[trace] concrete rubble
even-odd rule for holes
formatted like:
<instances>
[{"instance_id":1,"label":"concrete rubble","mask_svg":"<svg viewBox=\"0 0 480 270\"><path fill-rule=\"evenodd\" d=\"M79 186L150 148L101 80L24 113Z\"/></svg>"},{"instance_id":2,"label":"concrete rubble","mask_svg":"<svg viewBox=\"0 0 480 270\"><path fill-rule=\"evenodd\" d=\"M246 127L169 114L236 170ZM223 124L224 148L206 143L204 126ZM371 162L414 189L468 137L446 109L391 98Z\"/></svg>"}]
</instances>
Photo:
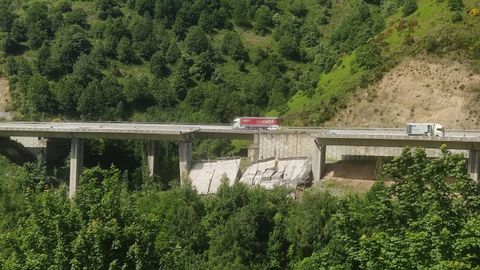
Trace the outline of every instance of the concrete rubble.
<instances>
[{"instance_id":1,"label":"concrete rubble","mask_svg":"<svg viewBox=\"0 0 480 270\"><path fill-rule=\"evenodd\" d=\"M285 186L293 188L307 184L311 177L311 159L305 158L289 158L277 160L272 159L263 161L256 162L249 166L243 174L240 173L240 159L205 161L195 163L189 175L193 185L200 194L209 194L216 193L224 178L227 178L229 185L233 185L237 180L250 186L261 186L267 189L272 189L276 186Z\"/></svg>"},{"instance_id":2,"label":"concrete rubble","mask_svg":"<svg viewBox=\"0 0 480 270\"><path fill-rule=\"evenodd\" d=\"M311 159L303 158L285 158L287 159L260 161L249 166L243 175L240 179L240 182L250 185L258 185L268 189L272 189L276 186L285 186L293 188L302 185L306 185L311 176Z\"/></svg>"}]
</instances>

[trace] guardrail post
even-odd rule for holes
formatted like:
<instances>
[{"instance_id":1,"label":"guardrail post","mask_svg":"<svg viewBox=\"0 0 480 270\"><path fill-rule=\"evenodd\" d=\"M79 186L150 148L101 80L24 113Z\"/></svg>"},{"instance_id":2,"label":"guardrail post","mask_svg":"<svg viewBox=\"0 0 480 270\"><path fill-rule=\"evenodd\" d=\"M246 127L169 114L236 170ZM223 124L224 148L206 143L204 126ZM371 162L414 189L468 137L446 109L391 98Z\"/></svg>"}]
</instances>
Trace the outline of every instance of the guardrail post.
<instances>
[{"instance_id":1,"label":"guardrail post","mask_svg":"<svg viewBox=\"0 0 480 270\"><path fill-rule=\"evenodd\" d=\"M469 153L468 168L468 172L471 178L476 182L478 182L480 178L480 151L472 150L470 150Z\"/></svg>"},{"instance_id":2,"label":"guardrail post","mask_svg":"<svg viewBox=\"0 0 480 270\"><path fill-rule=\"evenodd\" d=\"M188 177L188 174L190 170L192 161L192 142L190 141L182 141L180 142L179 143L179 161L180 181L181 185L183 185L183 181Z\"/></svg>"},{"instance_id":3,"label":"guardrail post","mask_svg":"<svg viewBox=\"0 0 480 270\"><path fill-rule=\"evenodd\" d=\"M159 163L158 156L158 142L156 141L148 141L147 151L148 153L147 163L148 163L149 176L152 177L158 174L158 161Z\"/></svg>"},{"instance_id":4,"label":"guardrail post","mask_svg":"<svg viewBox=\"0 0 480 270\"><path fill-rule=\"evenodd\" d=\"M70 159L70 172L69 187L69 191L68 195L72 199L76 191L83 168L84 154L84 140L75 138L71 140Z\"/></svg>"},{"instance_id":5,"label":"guardrail post","mask_svg":"<svg viewBox=\"0 0 480 270\"><path fill-rule=\"evenodd\" d=\"M316 140L315 141L316 147L314 147L312 155L312 171L314 179L314 181L318 181L322 179L325 170L326 164L326 150L327 146L322 144Z\"/></svg>"}]
</instances>

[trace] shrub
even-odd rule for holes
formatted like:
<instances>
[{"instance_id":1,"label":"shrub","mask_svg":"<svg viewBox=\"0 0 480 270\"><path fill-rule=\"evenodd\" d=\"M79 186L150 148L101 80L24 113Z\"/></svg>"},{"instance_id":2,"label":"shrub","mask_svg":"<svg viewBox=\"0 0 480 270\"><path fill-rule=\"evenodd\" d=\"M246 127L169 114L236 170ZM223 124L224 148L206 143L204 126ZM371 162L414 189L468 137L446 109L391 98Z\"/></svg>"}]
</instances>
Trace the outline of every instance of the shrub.
<instances>
[{"instance_id":1,"label":"shrub","mask_svg":"<svg viewBox=\"0 0 480 270\"><path fill-rule=\"evenodd\" d=\"M454 14L452 16L452 22L454 23L461 22L463 19L462 13L457 11L458 12L454 12Z\"/></svg>"},{"instance_id":2,"label":"shrub","mask_svg":"<svg viewBox=\"0 0 480 270\"><path fill-rule=\"evenodd\" d=\"M230 56L234 59L237 60L246 59L248 55L243 43L240 37L237 33L233 33L229 32L224 36L221 48L223 52L224 53Z\"/></svg>"},{"instance_id":3,"label":"shrub","mask_svg":"<svg viewBox=\"0 0 480 270\"><path fill-rule=\"evenodd\" d=\"M204 52L210 48L211 46L207 36L201 28L197 26L191 28L186 37L185 42L188 51L198 54L200 54Z\"/></svg>"},{"instance_id":4,"label":"shrub","mask_svg":"<svg viewBox=\"0 0 480 270\"><path fill-rule=\"evenodd\" d=\"M425 48L427 52L431 53L436 52L440 45L436 38L432 36L430 36L425 39Z\"/></svg>"},{"instance_id":5,"label":"shrub","mask_svg":"<svg viewBox=\"0 0 480 270\"><path fill-rule=\"evenodd\" d=\"M448 0L448 2L447 2L450 9L450 10L455 11L460 11L464 6L464 5L462 1L463 0Z\"/></svg>"},{"instance_id":6,"label":"shrub","mask_svg":"<svg viewBox=\"0 0 480 270\"><path fill-rule=\"evenodd\" d=\"M416 1L417 0L405 0L405 2L403 8L403 14L405 17L410 15L415 12L418 8Z\"/></svg>"}]
</instances>

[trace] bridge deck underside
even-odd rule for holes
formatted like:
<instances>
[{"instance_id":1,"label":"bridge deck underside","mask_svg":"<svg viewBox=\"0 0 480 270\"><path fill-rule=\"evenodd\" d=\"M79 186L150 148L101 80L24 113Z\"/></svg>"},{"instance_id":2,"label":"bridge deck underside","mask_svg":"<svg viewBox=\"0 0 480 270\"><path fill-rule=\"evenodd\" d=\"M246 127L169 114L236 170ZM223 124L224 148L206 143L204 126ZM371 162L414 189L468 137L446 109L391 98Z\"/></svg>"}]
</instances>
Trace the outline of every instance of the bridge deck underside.
<instances>
[{"instance_id":1,"label":"bridge deck underside","mask_svg":"<svg viewBox=\"0 0 480 270\"><path fill-rule=\"evenodd\" d=\"M353 146L367 146L390 147L408 147L440 148L444 144L448 149L471 150L480 150L480 140L473 138L458 138L428 137L413 137L401 136L376 138L372 136L366 137L345 137L337 136L333 137L323 136L316 136L316 140L319 145L330 145Z\"/></svg>"},{"instance_id":2,"label":"bridge deck underside","mask_svg":"<svg viewBox=\"0 0 480 270\"><path fill-rule=\"evenodd\" d=\"M0 136L46 137L49 138L67 138L90 139L94 138L115 139L163 140L178 141L188 141L194 138L203 139L232 139L253 140L255 131L251 130L236 130L230 127L224 126L167 125L143 124L93 123L0 123Z\"/></svg>"}]
</instances>

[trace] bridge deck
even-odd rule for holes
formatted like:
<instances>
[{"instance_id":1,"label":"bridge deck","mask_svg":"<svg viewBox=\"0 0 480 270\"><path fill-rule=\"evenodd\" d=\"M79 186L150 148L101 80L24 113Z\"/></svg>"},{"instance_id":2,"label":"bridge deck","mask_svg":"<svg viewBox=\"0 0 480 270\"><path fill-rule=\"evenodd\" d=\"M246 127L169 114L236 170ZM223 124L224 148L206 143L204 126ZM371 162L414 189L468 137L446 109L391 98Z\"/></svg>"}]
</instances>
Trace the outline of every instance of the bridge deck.
<instances>
[{"instance_id":1,"label":"bridge deck","mask_svg":"<svg viewBox=\"0 0 480 270\"><path fill-rule=\"evenodd\" d=\"M189 140L194 137L200 138L239 139L253 140L254 130L238 130L234 129L230 126L214 125L186 125L164 124L113 123L79 123L45 122L34 123L24 122L6 122L0 124L0 136L48 137L53 138L97 138L120 139L170 140L177 141Z\"/></svg>"},{"instance_id":2,"label":"bridge deck","mask_svg":"<svg viewBox=\"0 0 480 270\"><path fill-rule=\"evenodd\" d=\"M408 146L413 147L438 148L444 144L449 149L476 150L480 150L480 137L471 135L467 136L451 135L443 137L415 136L400 135L366 134L341 134L320 133L313 135L319 145L332 145L355 146L368 146L391 147L404 147Z\"/></svg>"}]
</instances>

